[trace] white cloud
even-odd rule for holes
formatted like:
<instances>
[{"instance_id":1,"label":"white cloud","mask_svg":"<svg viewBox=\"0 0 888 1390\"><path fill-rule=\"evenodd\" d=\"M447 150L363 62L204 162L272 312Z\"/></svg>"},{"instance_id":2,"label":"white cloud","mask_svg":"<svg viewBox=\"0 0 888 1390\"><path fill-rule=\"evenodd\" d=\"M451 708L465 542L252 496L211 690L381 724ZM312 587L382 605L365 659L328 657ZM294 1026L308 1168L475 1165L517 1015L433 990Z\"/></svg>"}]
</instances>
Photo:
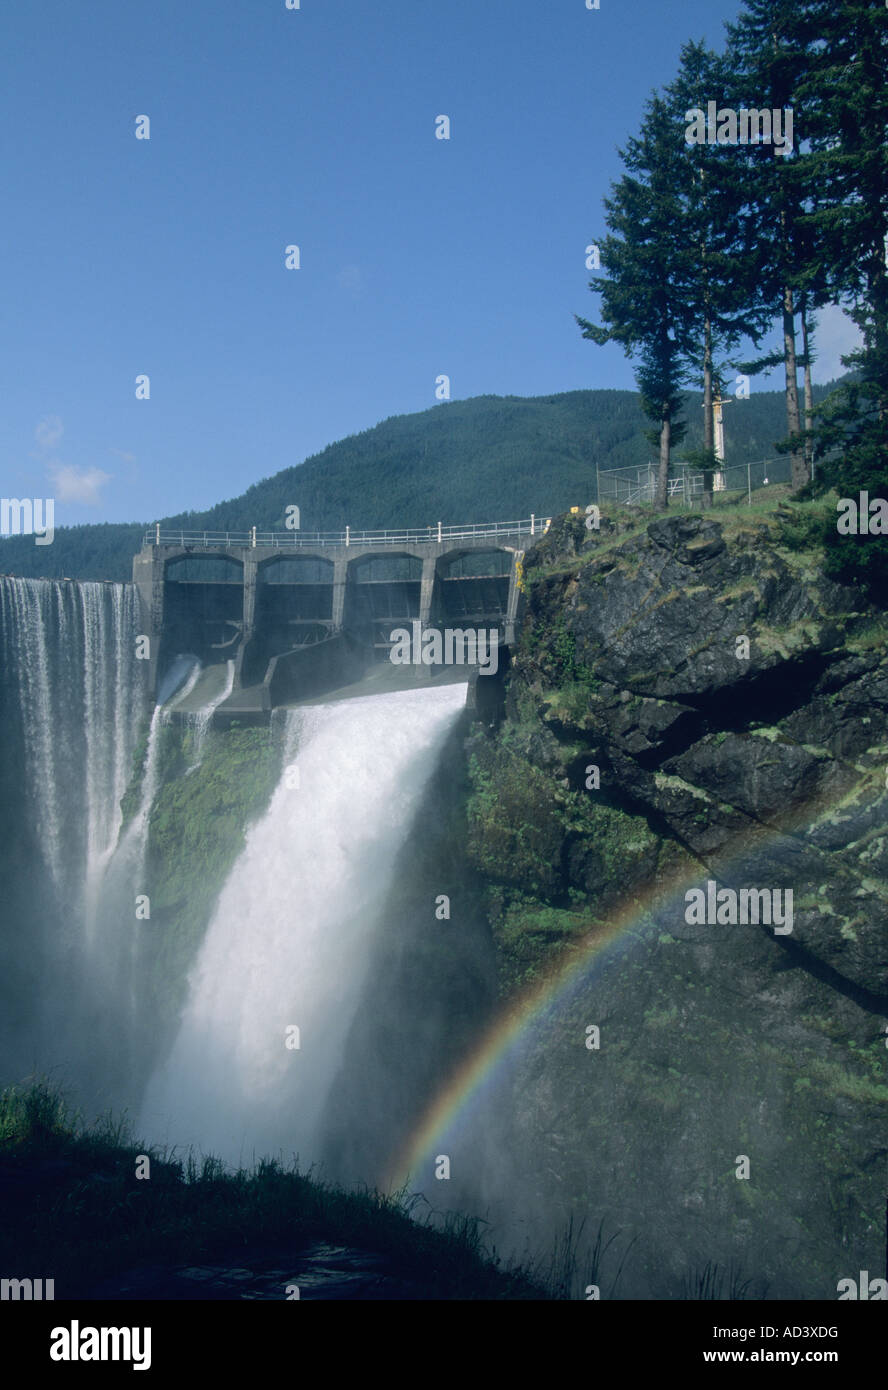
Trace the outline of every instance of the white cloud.
<instances>
[{"instance_id":1,"label":"white cloud","mask_svg":"<svg viewBox=\"0 0 888 1390\"><path fill-rule=\"evenodd\" d=\"M848 370L841 362L842 357L861 345L861 335L856 326L843 310L838 305L828 305L817 314L817 326L814 339L813 377L817 382L824 383L841 376Z\"/></svg>"},{"instance_id":2,"label":"white cloud","mask_svg":"<svg viewBox=\"0 0 888 1390\"><path fill-rule=\"evenodd\" d=\"M99 492L102 486L111 480L112 475L108 474L97 468L82 470L70 465L50 464L56 501L65 502L73 502L88 505L98 505L101 500Z\"/></svg>"},{"instance_id":3,"label":"white cloud","mask_svg":"<svg viewBox=\"0 0 888 1390\"><path fill-rule=\"evenodd\" d=\"M39 422L34 431L35 439L42 449L52 449L58 444L64 432L64 428L61 419L56 416L48 416Z\"/></svg>"}]
</instances>

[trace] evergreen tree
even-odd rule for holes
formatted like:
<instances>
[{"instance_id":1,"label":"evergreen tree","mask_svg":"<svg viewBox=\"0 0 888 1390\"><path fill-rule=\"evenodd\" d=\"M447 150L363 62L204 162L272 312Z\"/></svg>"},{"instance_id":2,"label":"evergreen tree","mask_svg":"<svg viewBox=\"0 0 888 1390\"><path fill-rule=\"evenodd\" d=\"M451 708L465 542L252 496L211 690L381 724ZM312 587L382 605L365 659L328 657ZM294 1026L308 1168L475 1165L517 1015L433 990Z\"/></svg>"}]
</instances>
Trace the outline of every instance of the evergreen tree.
<instances>
[{"instance_id":1,"label":"evergreen tree","mask_svg":"<svg viewBox=\"0 0 888 1390\"><path fill-rule=\"evenodd\" d=\"M872 0L848 0L837 6L811 0L812 59L804 87L811 100L811 162L819 194L809 218L824 248L824 273L833 299L844 306L862 333L862 347L842 359L853 371L822 407L817 433L819 448L834 451L818 468L814 491L835 487L841 495L856 498L859 491L888 499L888 168L888 19L884 6ZM888 538L878 535L839 535L835 523L827 523L824 532L827 571L839 578L858 580L882 603L888 596Z\"/></svg>"},{"instance_id":2,"label":"evergreen tree","mask_svg":"<svg viewBox=\"0 0 888 1390\"><path fill-rule=\"evenodd\" d=\"M575 315L584 337L597 343L620 342L627 356L639 358L636 374L645 413L656 427L653 433L659 452L655 505L661 509L667 507L671 448L683 438L686 427L680 419L682 393L694 347L689 299L689 256L680 233L684 211L679 173L681 158L672 112L662 98L653 96L648 103L639 138L632 137L620 155L628 172L612 188L611 196L604 201L609 234L601 245L601 261L608 275L591 279L589 289L601 296L601 326Z\"/></svg>"},{"instance_id":3,"label":"evergreen tree","mask_svg":"<svg viewBox=\"0 0 888 1390\"><path fill-rule=\"evenodd\" d=\"M821 194L809 220L824 245L824 273L834 298L847 307L863 338L862 348L844 360L856 373L827 404L820 433L824 444L842 452L821 471L819 485L833 483L845 491L867 488L888 497L888 231L888 19L884 6L869 0L849 0L838 6L812 0L812 63L804 86L813 106L810 128L812 176Z\"/></svg>"},{"instance_id":4,"label":"evergreen tree","mask_svg":"<svg viewBox=\"0 0 888 1390\"><path fill-rule=\"evenodd\" d=\"M799 397L796 316L802 296L808 316L813 288L807 272L806 241L801 232L807 167L800 152L800 142L806 138L808 108L801 98L801 86L810 62L809 0L747 0L738 22L728 26L730 108L781 113L783 143L749 143L737 153L746 165L749 212L756 222L760 249L755 289L758 305L780 320L782 328L782 351L750 365L753 371L783 361L785 386L788 445L791 452L793 491L803 488L810 476ZM787 140L789 119L792 123L792 145Z\"/></svg>"},{"instance_id":5,"label":"evergreen tree","mask_svg":"<svg viewBox=\"0 0 888 1390\"><path fill-rule=\"evenodd\" d=\"M712 474L717 462L715 449L714 402L726 356L746 337L757 345L769 321L751 288L756 282L760 256L748 203L743 165L733 148L710 142L709 133L703 143L689 142L687 136L709 113L710 101L718 110L729 77L726 63L701 42L688 42L682 49L679 73L667 90L677 136L681 141L682 159L678 174L683 191L684 219L679 233L693 252L688 306L694 316L698 341L698 377L703 389L703 447L690 458L704 471L704 505L712 505Z\"/></svg>"}]
</instances>

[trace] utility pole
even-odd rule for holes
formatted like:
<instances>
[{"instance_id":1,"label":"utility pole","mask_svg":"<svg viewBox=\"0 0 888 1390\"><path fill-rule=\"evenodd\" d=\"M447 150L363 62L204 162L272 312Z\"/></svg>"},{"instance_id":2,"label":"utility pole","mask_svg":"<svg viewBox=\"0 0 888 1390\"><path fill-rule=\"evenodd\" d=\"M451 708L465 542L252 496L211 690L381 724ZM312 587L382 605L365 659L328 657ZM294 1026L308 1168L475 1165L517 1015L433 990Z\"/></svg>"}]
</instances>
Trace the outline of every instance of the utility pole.
<instances>
[{"instance_id":1,"label":"utility pole","mask_svg":"<svg viewBox=\"0 0 888 1390\"><path fill-rule=\"evenodd\" d=\"M724 423L722 409L724 405L731 403L731 398L722 398L719 390L713 402L714 436L714 446L716 458L722 466L725 462ZM719 471L714 477L714 491L725 490L726 480L724 471Z\"/></svg>"}]
</instances>

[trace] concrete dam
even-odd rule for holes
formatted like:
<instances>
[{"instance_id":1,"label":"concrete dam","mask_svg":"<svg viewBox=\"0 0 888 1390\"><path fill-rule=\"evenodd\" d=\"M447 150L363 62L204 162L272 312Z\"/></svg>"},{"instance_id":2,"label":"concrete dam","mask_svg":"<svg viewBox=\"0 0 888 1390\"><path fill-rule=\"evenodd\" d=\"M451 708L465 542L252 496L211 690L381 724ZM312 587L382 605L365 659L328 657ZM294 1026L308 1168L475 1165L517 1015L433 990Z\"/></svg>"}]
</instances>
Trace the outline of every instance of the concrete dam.
<instances>
[{"instance_id":1,"label":"concrete dam","mask_svg":"<svg viewBox=\"0 0 888 1390\"><path fill-rule=\"evenodd\" d=\"M140 596L144 633L149 639L149 690L177 656L186 652L201 661L204 695L234 662L232 690L215 708L214 723L266 721L275 707L299 702L354 683L395 658L396 632L422 634L433 628L447 634L495 633L499 669L505 668L519 618L521 561L527 544L547 530L549 519L533 517L523 521L374 532L306 533L295 531L230 533L151 529L133 563L133 579ZM445 674L446 658L413 664L409 679L431 679ZM481 665L480 642L463 642L457 662L467 656L466 678L475 678Z\"/></svg>"}]
</instances>

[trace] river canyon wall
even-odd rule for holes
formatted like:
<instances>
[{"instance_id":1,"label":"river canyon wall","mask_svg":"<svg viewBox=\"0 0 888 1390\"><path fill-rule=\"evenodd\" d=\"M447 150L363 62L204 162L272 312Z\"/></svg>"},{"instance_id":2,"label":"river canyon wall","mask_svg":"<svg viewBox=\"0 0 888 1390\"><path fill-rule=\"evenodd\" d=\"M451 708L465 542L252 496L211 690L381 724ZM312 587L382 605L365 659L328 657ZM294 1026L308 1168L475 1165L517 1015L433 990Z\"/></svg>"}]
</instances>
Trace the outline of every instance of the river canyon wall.
<instances>
[{"instance_id":1,"label":"river canyon wall","mask_svg":"<svg viewBox=\"0 0 888 1390\"><path fill-rule=\"evenodd\" d=\"M618 1297L692 1297L715 1268L723 1296L831 1298L841 1277L881 1265L885 1191L888 860L885 715L888 702L888 628L859 591L825 580L815 551L782 516L656 519L626 511L591 530L583 516L562 518L526 557L527 612L498 728L477 728L466 744L472 780L467 847L482 886L505 998L527 1000L513 1045L488 1044L484 1088L436 1133L433 1148L459 1151L461 1166L479 1172L493 1212L504 1177L531 1233L583 1218L615 1240L601 1274L603 1295L619 1275ZM731 919L730 895L746 888L793 895L791 926ZM726 890L720 921L689 906ZM411 1157L428 1175L431 1154L419 1149Z\"/></svg>"}]
</instances>

